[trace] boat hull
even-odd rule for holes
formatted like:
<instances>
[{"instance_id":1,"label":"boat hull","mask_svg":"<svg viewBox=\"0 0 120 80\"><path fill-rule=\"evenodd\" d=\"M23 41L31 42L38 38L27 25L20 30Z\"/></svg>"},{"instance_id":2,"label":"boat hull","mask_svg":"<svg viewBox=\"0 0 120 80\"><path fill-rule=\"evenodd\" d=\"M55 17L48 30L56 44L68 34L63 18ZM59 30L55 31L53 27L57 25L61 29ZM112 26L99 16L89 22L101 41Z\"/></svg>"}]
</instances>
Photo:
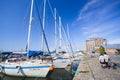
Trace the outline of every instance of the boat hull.
<instances>
[{"instance_id":1,"label":"boat hull","mask_svg":"<svg viewBox=\"0 0 120 80\"><path fill-rule=\"evenodd\" d=\"M71 65L71 63L70 59L55 59L54 61L53 59L53 64L54 68L65 68L69 65Z\"/></svg>"},{"instance_id":2,"label":"boat hull","mask_svg":"<svg viewBox=\"0 0 120 80\"><path fill-rule=\"evenodd\" d=\"M2 69L1 72L7 75L16 76L20 76L33 77L46 77L49 71L50 67L50 65L48 64L40 64L36 63L36 64L27 63L25 64L8 64L10 65L6 64L2 65Z\"/></svg>"}]
</instances>

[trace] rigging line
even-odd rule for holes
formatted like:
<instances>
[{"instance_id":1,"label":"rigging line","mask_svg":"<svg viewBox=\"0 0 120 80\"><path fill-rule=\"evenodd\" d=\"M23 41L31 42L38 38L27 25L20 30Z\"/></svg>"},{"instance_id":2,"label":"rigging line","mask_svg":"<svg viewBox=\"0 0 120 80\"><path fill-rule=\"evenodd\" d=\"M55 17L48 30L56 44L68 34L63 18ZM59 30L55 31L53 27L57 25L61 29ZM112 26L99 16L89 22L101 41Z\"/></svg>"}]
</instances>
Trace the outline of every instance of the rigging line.
<instances>
[{"instance_id":1,"label":"rigging line","mask_svg":"<svg viewBox=\"0 0 120 80\"><path fill-rule=\"evenodd\" d=\"M67 42L66 44L65 40L62 40L62 42L63 42L65 46L67 46ZM66 35L62 35L61 33L61 36L65 37L67 40ZM61 21L61 23L61 31L63 26L62 23ZM67 51L69 51L68 48L69 47L66 47ZM63 37L62 39L64 39ZM64 34L65 34L65 33L64 32Z\"/></svg>"},{"instance_id":2,"label":"rigging line","mask_svg":"<svg viewBox=\"0 0 120 80\"><path fill-rule=\"evenodd\" d=\"M70 49L72 53L72 56L69 52L69 56L71 63L72 61L71 57L75 57L73 55L73 51L70 43L68 39L67 38L67 36L64 28L62 24L61 23L62 27L61 25L62 29L62 30L68 42L68 44L70 45ZM68 49L69 47L68 45Z\"/></svg>"},{"instance_id":3,"label":"rigging line","mask_svg":"<svg viewBox=\"0 0 120 80\"><path fill-rule=\"evenodd\" d=\"M73 39L71 43L73 43L74 44L74 48L77 49L76 45ZM69 30L68 30L68 37L71 42L71 37L70 36ZM68 25L67 26L68 27ZM69 29L69 28L68 29ZM71 45L72 45L72 44Z\"/></svg>"},{"instance_id":4,"label":"rigging line","mask_svg":"<svg viewBox=\"0 0 120 80\"><path fill-rule=\"evenodd\" d=\"M77 47L73 39L72 42L74 46L73 46L77 51ZM71 38L70 37L70 39L71 39Z\"/></svg>"},{"instance_id":5,"label":"rigging line","mask_svg":"<svg viewBox=\"0 0 120 80\"><path fill-rule=\"evenodd\" d=\"M68 29L68 35L66 35L70 44L71 45L71 41L69 40L71 40L69 32L69 27ZM72 47L73 46L71 46L71 47Z\"/></svg>"},{"instance_id":6,"label":"rigging line","mask_svg":"<svg viewBox=\"0 0 120 80\"><path fill-rule=\"evenodd\" d=\"M52 16L55 18L54 12L51 5L49 0L47 0L48 2L48 4L52 13ZM56 8L56 18L58 13L59 16L59 14L57 10ZM58 24L56 20L56 26L60 25Z\"/></svg>"},{"instance_id":7,"label":"rigging line","mask_svg":"<svg viewBox=\"0 0 120 80\"><path fill-rule=\"evenodd\" d=\"M52 16L55 18L54 12L51 5L49 0L47 0L49 6L52 13ZM57 25L58 27L59 25L56 21L56 30L58 31ZM56 13L59 15L58 11L56 9ZM56 36L58 35L56 34L52 33Z\"/></svg>"},{"instance_id":8,"label":"rigging line","mask_svg":"<svg viewBox=\"0 0 120 80\"><path fill-rule=\"evenodd\" d=\"M54 11L53 10L49 0L47 0L48 4L49 5L53 18L56 19L56 13L54 14ZM56 36L56 38L59 38L57 37L57 33L53 33L55 37ZM57 32L57 21L56 21L56 32ZM56 43L55 43L55 46L56 46ZM55 41L55 42L57 42ZM56 10L55 11L56 11Z\"/></svg>"},{"instance_id":9,"label":"rigging line","mask_svg":"<svg viewBox=\"0 0 120 80\"><path fill-rule=\"evenodd\" d=\"M35 25L36 26L38 26L37 29L38 31L36 32L40 33L40 38L42 38L42 34L41 36L42 30L39 30L39 26L38 27L39 24L39 18L35 18L36 22L37 21ZM40 10L39 8L40 13L42 10L42 6L44 5L44 1L42 0L37 0L37 3L40 3L39 6ZM39 16L37 15L39 14L34 14L35 17ZM37 12L36 6L35 9ZM40 2L40 1L41 1L42 2ZM35 22L34 21L34 23L35 23ZM39 35L39 34L38 33L38 35Z\"/></svg>"},{"instance_id":10,"label":"rigging line","mask_svg":"<svg viewBox=\"0 0 120 80\"><path fill-rule=\"evenodd\" d=\"M53 18L55 19L54 11L53 10L49 0L47 0L48 4L52 14ZM58 23L56 21L56 31L58 31L58 28L57 30ZM57 38L58 38L57 34L53 33L56 37Z\"/></svg>"},{"instance_id":11,"label":"rigging line","mask_svg":"<svg viewBox=\"0 0 120 80\"><path fill-rule=\"evenodd\" d=\"M44 0L38 0L39 2L36 3L41 3L41 4L39 4L41 9L40 10L44 9L42 7L44 5ZM41 2L40 2L41 1Z\"/></svg>"},{"instance_id":12,"label":"rigging line","mask_svg":"<svg viewBox=\"0 0 120 80\"><path fill-rule=\"evenodd\" d=\"M55 18L54 12L51 5L49 0L47 0L49 6L52 13L52 16ZM59 15L58 11L57 10L56 8L56 14L58 14ZM58 23L56 21L56 26L58 26ZM57 16L58 15L56 15L56 16Z\"/></svg>"},{"instance_id":13,"label":"rigging line","mask_svg":"<svg viewBox=\"0 0 120 80\"><path fill-rule=\"evenodd\" d=\"M43 14L42 23L43 27L42 25L44 31L45 21L46 9L46 0L44 0L44 4L43 7L44 5L43 10ZM42 43L41 48L44 52L44 40L43 31L42 34L42 40L41 43L42 41L41 45Z\"/></svg>"},{"instance_id":14,"label":"rigging line","mask_svg":"<svg viewBox=\"0 0 120 80\"><path fill-rule=\"evenodd\" d=\"M73 54L72 46L69 40L68 41L68 36L67 36L64 28L62 24L62 29L68 42L70 46L71 51L72 53ZM73 55L72 55L72 56L73 56Z\"/></svg>"},{"instance_id":15,"label":"rigging line","mask_svg":"<svg viewBox=\"0 0 120 80\"><path fill-rule=\"evenodd\" d=\"M63 42L65 45L66 46L68 46L66 42L65 41L64 39ZM68 47L64 47L68 50L66 51L69 51Z\"/></svg>"},{"instance_id":16,"label":"rigging line","mask_svg":"<svg viewBox=\"0 0 120 80\"><path fill-rule=\"evenodd\" d=\"M69 28L67 23L67 35L69 40L71 40L70 37Z\"/></svg>"},{"instance_id":17,"label":"rigging line","mask_svg":"<svg viewBox=\"0 0 120 80\"><path fill-rule=\"evenodd\" d=\"M52 13L52 16L55 18L54 12L51 5L49 0L47 0L49 6ZM59 14L57 10L56 8L56 17L58 13L59 16Z\"/></svg>"},{"instance_id":18,"label":"rigging line","mask_svg":"<svg viewBox=\"0 0 120 80\"><path fill-rule=\"evenodd\" d=\"M64 37L67 39L65 31L63 28L63 24L62 26L62 28L64 35ZM66 47L67 45L66 49L69 51L68 46L68 44L64 42L66 41L64 40L63 40Z\"/></svg>"},{"instance_id":19,"label":"rigging line","mask_svg":"<svg viewBox=\"0 0 120 80\"><path fill-rule=\"evenodd\" d=\"M27 9L24 16L24 21L28 21L26 19L26 17L30 9L30 5L31 5L30 2L31 1L27 2L29 5L28 4Z\"/></svg>"},{"instance_id":20,"label":"rigging line","mask_svg":"<svg viewBox=\"0 0 120 80\"><path fill-rule=\"evenodd\" d=\"M46 46L48 50L48 52L50 55L52 61L53 63L52 57L50 53L50 52L47 41L43 27L43 26L40 15L38 14L40 14L39 11L38 6L36 2L35 0L35 2L37 11L38 17L40 21L39 21L41 26L41 30L42 29L45 42Z\"/></svg>"},{"instance_id":21,"label":"rigging line","mask_svg":"<svg viewBox=\"0 0 120 80\"><path fill-rule=\"evenodd\" d=\"M48 2L49 7L51 11L53 18L55 18L54 12L52 8L51 4L49 0L45 1ZM54 37L55 35L57 39L57 34L53 33ZM56 23L57 23L57 22L56 21ZM56 24L56 26L57 26L57 25Z\"/></svg>"},{"instance_id":22,"label":"rigging line","mask_svg":"<svg viewBox=\"0 0 120 80\"><path fill-rule=\"evenodd\" d=\"M47 0L49 6L52 13L52 16L55 18L54 12L51 5L49 0Z\"/></svg>"}]
</instances>

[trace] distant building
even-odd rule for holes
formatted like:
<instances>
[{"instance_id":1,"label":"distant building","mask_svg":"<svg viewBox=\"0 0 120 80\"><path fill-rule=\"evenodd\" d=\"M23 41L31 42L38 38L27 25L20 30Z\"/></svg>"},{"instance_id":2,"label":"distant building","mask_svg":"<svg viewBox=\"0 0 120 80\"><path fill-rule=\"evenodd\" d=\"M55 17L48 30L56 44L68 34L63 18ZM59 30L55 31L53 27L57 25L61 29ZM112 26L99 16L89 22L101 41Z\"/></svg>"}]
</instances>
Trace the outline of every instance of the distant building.
<instances>
[{"instance_id":1,"label":"distant building","mask_svg":"<svg viewBox=\"0 0 120 80\"><path fill-rule=\"evenodd\" d=\"M107 40L102 38L91 38L88 40L86 40L86 51L89 53L93 51L95 52L99 52L99 48L102 44L103 45L107 44Z\"/></svg>"},{"instance_id":2,"label":"distant building","mask_svg":"<svg viewBox=\"0 0 120 80\"><path fill-rule=\"evenodd\" d=\"M106 53L110 55L115 54L120 54L120 44L107 44L106 49Z\"/></svg>"}]
</instances>

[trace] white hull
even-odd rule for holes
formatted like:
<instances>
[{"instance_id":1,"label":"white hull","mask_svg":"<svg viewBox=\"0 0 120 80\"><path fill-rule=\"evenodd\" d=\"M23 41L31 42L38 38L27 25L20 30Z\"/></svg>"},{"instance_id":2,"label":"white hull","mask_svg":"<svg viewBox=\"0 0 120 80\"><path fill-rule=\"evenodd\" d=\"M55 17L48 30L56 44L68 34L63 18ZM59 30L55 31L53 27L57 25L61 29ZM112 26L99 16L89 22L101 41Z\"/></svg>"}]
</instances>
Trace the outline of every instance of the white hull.
<instances>
[{"instance_id":1,"label":"white hull","mask_svg":"<svg viewBox=\"0 0 120 80\"><path fill-rule=\"evenodd\" d=\"M54 68L65 68L69 65L71 65L71 63L70 59L55 59L54 61L53 59L53 64Z\"/></svg>"},{"instance_id":2,"label":"white hull","mask_svg":"<svg viewBox=\"0 0 120 80\"><path fill-rule=\"evenodd\" d=\"M24 62L20 63L5 63L0 65L3 67L1 71L5 74L15 76L20 76L35 77L46 77L49 71L51 64L42 63L36 62L31 63L33 62Z\"/></svg>"}]
</instances>

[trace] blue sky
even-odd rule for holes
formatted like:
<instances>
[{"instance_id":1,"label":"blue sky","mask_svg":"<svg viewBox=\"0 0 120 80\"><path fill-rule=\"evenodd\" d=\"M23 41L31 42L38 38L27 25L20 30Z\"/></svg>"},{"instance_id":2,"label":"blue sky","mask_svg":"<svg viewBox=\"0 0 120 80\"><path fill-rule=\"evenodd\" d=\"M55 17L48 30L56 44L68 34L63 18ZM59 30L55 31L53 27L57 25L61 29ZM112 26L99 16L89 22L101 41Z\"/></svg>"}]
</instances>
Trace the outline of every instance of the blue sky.
<instances>
[{"instance_id":1,"label":"blue sky","mask_svg":"<svg viewBox=\"0 0 120 80\"><path fill-rule=\"evenodd\" d=\"M120 34L119 36L120 28L120 0L49 0L50 3L52 8L52 10L55 6L57 10L57 22L58 20L58 16L61 16L62 18L62 23L64 28L66 29L66 25L69 24L71 42L74 48L76 47L79 49L85 49L85 40L90 38L93 37L102 37L108 40L108 43L113 44L120 43ZM29 0L0 0L0 50L7 51L16 51L25 50L25 47L27 43L27 36L29 17L30 5L31 1ZM34 7L33 16L34 18L32 26L31 35L31 49L38 50L41 48L41 31L39 23L36 12L35 5ZM47 0L46 9L46 13L45 28L45 32L49 46L51 49L54 48L54 20L50 9ZM42 0L36 0L36 1L39 6L40 15L42 16L43 7Z\"/></svg>"}]
</instances>

